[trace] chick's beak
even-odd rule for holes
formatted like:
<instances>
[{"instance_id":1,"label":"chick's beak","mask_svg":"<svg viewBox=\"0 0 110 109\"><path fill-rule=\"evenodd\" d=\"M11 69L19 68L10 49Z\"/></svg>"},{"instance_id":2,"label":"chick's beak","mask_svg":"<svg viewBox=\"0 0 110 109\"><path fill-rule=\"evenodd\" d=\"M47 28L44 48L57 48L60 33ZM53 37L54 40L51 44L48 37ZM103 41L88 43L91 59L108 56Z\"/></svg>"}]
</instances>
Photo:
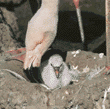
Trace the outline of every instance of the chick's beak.
<instances>
[{"instance_id":1,"label":"chick's beak","mask_svg":"<svg viewBox=\"0 0 110 109\"><path fill-rule=\"evenodd\" d=\"M62 66L58 67L54 67L51 63L52 68L53 67L56 77L59 78L61 73L60 68Z\"/></svg>"},{"instance_id":2,"label":"chick's beak","mask_svg":"<svg viewBox=\"0 0 110 109\"><path fill-rule=\"evenodd\" d=\"M57 70L55 70L55 74L58 79L59 77L59 71Z\"/></svg>"}]
</instances>

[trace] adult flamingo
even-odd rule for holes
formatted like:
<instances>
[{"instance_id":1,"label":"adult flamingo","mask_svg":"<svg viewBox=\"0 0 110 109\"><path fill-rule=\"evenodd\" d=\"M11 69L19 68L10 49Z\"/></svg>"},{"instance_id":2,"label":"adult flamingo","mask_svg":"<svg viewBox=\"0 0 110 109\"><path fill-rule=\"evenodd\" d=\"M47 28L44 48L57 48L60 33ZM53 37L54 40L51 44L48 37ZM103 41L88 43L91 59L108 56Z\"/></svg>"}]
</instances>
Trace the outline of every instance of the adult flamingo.
<instances>
[{"instance_id":1,"label":"adult flamingo","mask_svg":"<svg viewBox=\"0 0 110 109\"><path fill-rule=\"evenodd\" d=\"M39 67L41 62L41 59L43 55L47 50L54 40L57 32L58 15L58 8L59 0L42 0L42 3L40 8L35 14L29 22L28 25L26 36L25 42L26 46L26 55L24 65L24 69L30 68L32 64L33 67Z\"/></svg>"}]
</instances>

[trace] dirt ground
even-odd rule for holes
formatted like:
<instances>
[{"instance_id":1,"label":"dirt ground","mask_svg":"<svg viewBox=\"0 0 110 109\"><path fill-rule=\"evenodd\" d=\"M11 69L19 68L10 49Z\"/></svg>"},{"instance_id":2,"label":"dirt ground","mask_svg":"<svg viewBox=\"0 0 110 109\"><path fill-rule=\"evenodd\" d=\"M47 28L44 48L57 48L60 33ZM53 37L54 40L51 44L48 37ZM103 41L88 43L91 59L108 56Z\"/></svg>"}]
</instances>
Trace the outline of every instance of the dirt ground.
<instances>
[{"instance_id":1,"label":"dirt ground","mask_svg":"<svg viewBox=\"0 0 110 109\"><path fill-rule=\"evenodd\" d=\"M54 91L50 91L45 88L39 84L37 83L31 83L28 81L23 81L12 75L10 75L10 71L2 70L3 69L9 69L21 75L25 78L26 78L23 71L23 63L19 61L15 60L7 61L1 61L0 63L1 67L0 74L0 99L1 97L0 104L0 108L3 109L53 109L105 109L103 108L102 108L104 97L105 88L106 90L109 88L110 84L110 78L109 80L110 75L105 74L106 57L100 58L98 54L90 52L80 51L78 55L77 52L73 52L68 52L66 60L66 64L71 63L71 64L74 68L76 71L75 67L77 66L78 66L77 71L79 71L79 77L78 81L73 81L73 84L71 84L67 86L60 89ZM110 109L110 95L108 92L107 95L106 99L104 103L106 109ZM92 77L94 78L90 78L92 74L96 74L97 75ZM99 71L98 75L96 73ZM93 70L93 73L89 73L92 72Z\"/></svg>"}]
</instances>

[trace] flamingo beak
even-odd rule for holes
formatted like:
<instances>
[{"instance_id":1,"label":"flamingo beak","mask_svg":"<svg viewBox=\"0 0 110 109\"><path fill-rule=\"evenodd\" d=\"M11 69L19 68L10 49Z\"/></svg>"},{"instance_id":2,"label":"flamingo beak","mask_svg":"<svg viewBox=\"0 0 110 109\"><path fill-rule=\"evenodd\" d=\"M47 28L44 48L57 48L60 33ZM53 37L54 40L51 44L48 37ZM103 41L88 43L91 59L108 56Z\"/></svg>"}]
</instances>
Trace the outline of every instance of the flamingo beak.
<instances>
[{"instance_id":1,"label":"flamingo beak","mask_svg":"<svg viewBox=\"0 0 110 109\"><path fill-rule=\"evenodd\" d=\"M59 71L57 69L55 72L56 77L59 78Z\"/></svg>"},{"instance_id":2,"label":"flamingo beak","mask_svg":"<svg viewBox=\"0 0 110 109\"><path fill-rule=\"evenodd\" d=\"M53 67L52 63L51 65L53 68L55 72L56 77L59 78L60 76L60 70L61 64L60 67Z\"/></svg>"},{"instance_id":3,"label":"flamingo beak","mask_svg":"<svg viewBox=\"0 0 110 109\"><path fill-rule=\"evenodd\" d=\"M61 67L54 67L55 74L57 78L59 78L60 68Z\"/></svg>"}]
</instances>

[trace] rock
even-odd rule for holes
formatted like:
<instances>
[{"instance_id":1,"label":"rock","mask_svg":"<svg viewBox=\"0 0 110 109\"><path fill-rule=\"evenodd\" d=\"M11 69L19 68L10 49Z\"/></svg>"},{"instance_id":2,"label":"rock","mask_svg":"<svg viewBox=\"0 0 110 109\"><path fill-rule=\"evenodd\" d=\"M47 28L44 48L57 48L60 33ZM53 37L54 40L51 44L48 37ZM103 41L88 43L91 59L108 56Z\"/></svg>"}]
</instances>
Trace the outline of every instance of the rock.
<instances>
[{"instance_id":1,"label":"rock","mask_svg":"<svg viewBox=\"0 0 110 109\"><path fill-rule=\"evenodd\" d=\"M0 16L1 21L0 26L0 43L1 41L0 46L0 51L6 51L16 49L20 47L20 43L17 43L16 39L17 40L18 40L20 35L19 28L18 29L17 19L14 13L15 12L8 11L6 8L0 7L0 13L1 11Z\"/></svg>"},{"instance_id":2,"label":"rock","mask_svg":"<svg viewBox=\"0 0 110 109\"><path fill-rule=\"evenodd\" d=\"M3 4L14 5L20 4L26 1L27 0L0 0L0 4Z\"/></svg>"},{"instance_id":3,"label":"rock","mask_svg":"<svg viewBox=\"0 0 110 109\"><path fill-rule=\"evenodd\" d=\"M1 7L0 9L2 13L1 15L2 17L3 23L5 23L9 28L12 34L12 36L10 37L17 39L19 38L20 33L19 28L17 22L17 17L15 15L14 11L10 11L5 8ZM3 18L4 18L4 19L3 20Z\"/></svg>"},{"instance_id":4,"label":"rock","mask_svg":"<svg viewBox=\"0 0 110 109\"><path fill-rule=\"evenodd\" d=\"M2 23L0 25L0 43L1 41L0 46L1 51L5 51L12 50L16 49L18 47L17 44L14 39L12 39L11 35L12 35L10 30L8 26L6 24Z\"/></svg>"}]
</instances>

